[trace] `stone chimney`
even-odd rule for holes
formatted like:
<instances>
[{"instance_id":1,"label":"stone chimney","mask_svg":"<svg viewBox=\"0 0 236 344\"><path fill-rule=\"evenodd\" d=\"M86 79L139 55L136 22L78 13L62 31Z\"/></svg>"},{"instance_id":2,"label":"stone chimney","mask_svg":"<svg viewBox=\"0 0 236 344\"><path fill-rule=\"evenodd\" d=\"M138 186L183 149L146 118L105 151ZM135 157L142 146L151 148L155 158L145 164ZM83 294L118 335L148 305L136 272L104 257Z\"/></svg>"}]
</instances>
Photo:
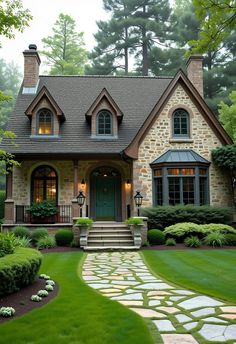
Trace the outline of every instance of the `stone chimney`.
<instances>
[{"instance_id":1,"label":"stone chimney","mask_svg":"<svg viewBox=\"0 0 236 344\"><path fill-rule=\"evenodd\" d=\"M37 51L37 46L34 44L29 44L29 49L24 51L23 53L24 57L24 76L23 87L28 88L35 88L37 85L39 77L39 68L41 61L39 55Z\"/></svg>"},{"instance_id":2,"label":"stone chimney","mask_svg":"<svg viewBox=\"0 0 236 344\"><path fill-rule=\"evenodd\" d=\"M198 91L202 97L204 96L203 93L203 56L201 55L196 55L191 55L188 60L187 63L187 74L188 78L192 83Z\"/></svg>"}]
</instances>

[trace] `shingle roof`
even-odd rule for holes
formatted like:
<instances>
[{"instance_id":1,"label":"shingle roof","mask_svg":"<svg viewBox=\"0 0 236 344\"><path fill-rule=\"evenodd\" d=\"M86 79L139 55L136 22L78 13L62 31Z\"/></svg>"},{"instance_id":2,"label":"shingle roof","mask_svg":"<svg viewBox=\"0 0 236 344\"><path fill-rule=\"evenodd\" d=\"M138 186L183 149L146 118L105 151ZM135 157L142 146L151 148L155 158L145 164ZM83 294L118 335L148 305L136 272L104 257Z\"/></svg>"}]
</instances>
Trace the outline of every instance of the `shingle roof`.
<instances>
[{"instance_id":1,"label":"shingle roof","mask_svg":"<svg viewBox=\"0 0 236 344\"><path fill-rule=\"evenodd\" d=\"M24 94L20 91L16 104L15 109L9 121L8 130L12 130L17 136L16 143L16 147L9 146L7 142L3 142L2 147L13 153L62 153L66 154L89 153L107 153L114 154L119 153L125 149L133 139L171 81L172 78L132 77L87 76L40 76L40 80L38 92L45 86L57 103L65 115L66 121L60 125L60 138L51 140L47 139L42 139L38 140L30 138L31 132L31 126L30 121L24 113L36 95ZM91 139L91 132L90 125L86 122L85 114L91 105L100 93L105 87L124 115L123 120L119 127L118 139L110 140L103 140Z\"/></svg>"},{"instance_id":2,"label":"shingle roof","mask_svg":"<svg viewBox=\"0 0 236 344\"><path fill-rule=\"evenodd\" d=\"M151 163L150 165L154 165L164 163L199 163L210 164L210 162L192 150L188 150L187 149L183 150L169 150L163 154Z\"/></svg>"}]
</instances>

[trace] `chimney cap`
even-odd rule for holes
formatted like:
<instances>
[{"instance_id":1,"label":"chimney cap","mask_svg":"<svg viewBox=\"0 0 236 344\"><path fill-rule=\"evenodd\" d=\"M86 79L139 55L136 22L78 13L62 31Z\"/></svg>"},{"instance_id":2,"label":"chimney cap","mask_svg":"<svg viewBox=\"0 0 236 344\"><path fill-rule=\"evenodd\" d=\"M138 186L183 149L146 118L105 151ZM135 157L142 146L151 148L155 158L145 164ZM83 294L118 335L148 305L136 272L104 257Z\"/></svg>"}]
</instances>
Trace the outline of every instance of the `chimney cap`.
<instances>
[{"instance_id":1,"label":"chimney cap","mask_svg":"<svg viewBox=\"0 0 236 344\"><path fill-rule=\"evenodd\" d=\"M28 48L31 50L37 50L37 45L35 44L30 44Z\"/></svg>"},{"instance_id":2,"label":"chimney cap","mask_svg":"<svg viewBox=\"0 0 236 344\"><path fill-rule=\"evenodd\" d=\"M204 59L203 55L199 54L192 54L194 55L190 55L188 59L186 65L187 63L187 67L188 66L190 62L194 60L203 61Z\"/></svg>"}]
</instances>

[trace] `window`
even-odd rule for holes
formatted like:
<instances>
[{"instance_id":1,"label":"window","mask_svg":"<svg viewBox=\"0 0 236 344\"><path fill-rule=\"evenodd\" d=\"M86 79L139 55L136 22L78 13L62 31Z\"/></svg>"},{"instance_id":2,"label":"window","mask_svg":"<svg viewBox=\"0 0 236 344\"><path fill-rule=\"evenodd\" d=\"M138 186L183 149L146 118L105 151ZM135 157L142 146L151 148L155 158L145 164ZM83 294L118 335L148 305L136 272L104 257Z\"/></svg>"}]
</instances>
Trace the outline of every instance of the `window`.
<instances>
[{"instance_id":1,"label":"window","mask_svg":"<svg viewBox=\"0 0 236 344\"><path fill-rule=\"evenodd\" d=\"M33 171L31 181L31 188L32 202L40 202L44 200L55 201L53 202L57 203L58 183L57 175L55 171L52 167L48 166L40 166Z\"/></svg>"},{"instance_id":2,"label":"window","mask_svg":"<svg viewBox=\"0 0 236 344\"><path fill-rule=\"evenodd\" d=\"M105 136L108 135L112 135L112 115L109 111L103 110L99 112L97 116L97 135L101 135Z\"/></svg>"},{"instance_id":3,"label":"window","mask_svg":"<svg viewBox=\"0 0 236 344\"><path fill-rule=\"evenodd\" d=\"M40 135L52 135L53 133L53 116L50 110L46 109L41 109L37 114L37 134Z\"/></svg>"},{"instance_id":4,"label":"window","mask_svg":"<svg viewBox=\"0 0 236 344\"><path fill-rule=\"evenodd\" d=\"M203 205L208 204L208 167L201 167L197 166L191 167L188 166L184 167L170 167L154 168L153 179L154 177L154 205L164 205L190 204Z\"/></svg>"},{"instance_id":5,"label":"window","mask_svg":"<svg viewBox=\"0 0 236 344\"><path fill-rule=\"evenodd\" d=\"M187 111L183 109L178 109L174 111L173 116L173 137L189 137L189 115Z\"/></svg>"}]
</instances>

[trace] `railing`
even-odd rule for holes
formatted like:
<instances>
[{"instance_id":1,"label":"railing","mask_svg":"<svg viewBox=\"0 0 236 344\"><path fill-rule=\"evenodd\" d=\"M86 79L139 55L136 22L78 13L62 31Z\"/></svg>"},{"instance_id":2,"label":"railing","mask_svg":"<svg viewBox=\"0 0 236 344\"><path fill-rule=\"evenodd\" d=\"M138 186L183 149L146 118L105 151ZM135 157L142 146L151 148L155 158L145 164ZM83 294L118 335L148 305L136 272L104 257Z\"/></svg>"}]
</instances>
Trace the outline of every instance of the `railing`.
<instances>
[{"instance_id":1,"label":"railing","mask_svg":"<svg viewBox=\"0 0 236 344\"><path fill-rule=\"evenodd\" d=\"M58 213L55 215L51 217L51 223L71 223L72 219L71 214L71 205L57 205ZM16 219L16 223L33 223L35 222L32 216L27 211L28 205L16 205L15 208ZM43 219L39 222L37 220L37 223L46 223Z\"/></svg>"}]
</instances>

